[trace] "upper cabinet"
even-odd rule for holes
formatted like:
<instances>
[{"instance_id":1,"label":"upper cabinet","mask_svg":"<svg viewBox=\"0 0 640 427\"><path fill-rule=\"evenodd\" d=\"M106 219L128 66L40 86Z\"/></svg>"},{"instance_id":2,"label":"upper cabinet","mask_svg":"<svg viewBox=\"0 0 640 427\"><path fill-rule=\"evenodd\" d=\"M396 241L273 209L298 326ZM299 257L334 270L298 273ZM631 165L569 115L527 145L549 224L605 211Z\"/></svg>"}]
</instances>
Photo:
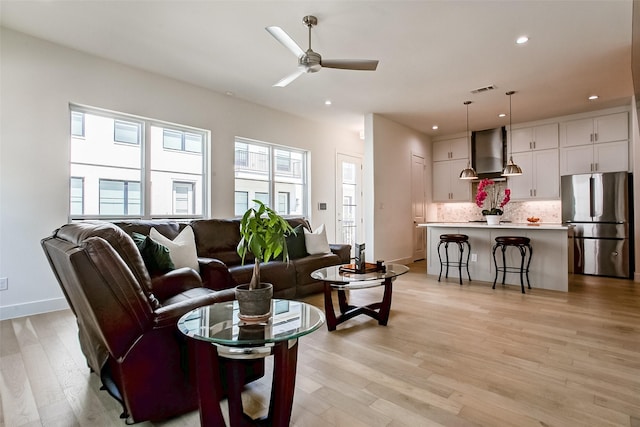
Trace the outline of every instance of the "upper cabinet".
<instances>
[{"instance_id":1,"label":"upper cabinet","mask_svg":"<svg viewBox=\"0 0 640 427\"><path fill-rule=\"evenodd\" d=\"M511 190L511 197L515 200L555 200L559 199L560 193L560 184L558 158L558 149L538 150L527 152L513 153L514 162L522 168L523 174L519 176L513 176L508 178L508 186Z\"/></svg>"},{"instance_id":2,"label":"upper cabinet","mask_svg":"<svg viewBox=\"0 0 640 427\"><path fill-rule=\"evenodd\" d=\"M565 175L585 173L627 171L629 167L628 158L628 143L629 133L628 112L623 112L584 119L568 121L561 124L560 131L560 174Z\"/></svg>"},{"instance_id":3,"label":"upper cabinet","mask_svg":"<svg viewBox=\"0 0 640 427\"><path fill-rule=\"evenodd\" d=\"M471 198L471 182L468 180L463 180L459 179L460 172L467 166L467 158L458 160L434 162L432 170L433 176L432 182L433 186L433 202L468 202Z\"/></svg>"},{"instance_id":4,"label":"upper cabinet","mask_svg":"<svg viewBox=\"0 0 640 427\"><path fill-rule=\"evenodd\" d=\"M437 141L433 142L433 161L439 161L461 159L469 159L469 147L467 138L463 137L459 138Z\"/></svg>"},{"instance_id":5,"label":"upper cabinet","mask_svg":"<svg viewBox=\"0 0 640 427\"><path fill-rule=\"evenodd\" d=\"M516 129L511 130L511 146L512 152L524 152L536 150L540 150L558 148L559 140L558 127L557 123L543 125Z\"/></svg>"}]
</instances>

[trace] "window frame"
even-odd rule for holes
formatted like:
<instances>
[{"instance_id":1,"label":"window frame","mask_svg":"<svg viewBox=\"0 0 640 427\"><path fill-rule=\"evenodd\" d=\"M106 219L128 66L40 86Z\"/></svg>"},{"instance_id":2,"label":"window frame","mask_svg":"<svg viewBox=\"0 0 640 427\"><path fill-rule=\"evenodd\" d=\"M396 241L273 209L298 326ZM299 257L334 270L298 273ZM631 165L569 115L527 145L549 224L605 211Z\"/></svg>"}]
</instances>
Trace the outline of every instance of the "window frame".
<instances>
[{"instance_id":1,"label":"window frame","mask_svg":"<svg viewBox=\"0 0 640 427\"><path fill-rule=\"evenodd\" d=\"M174 123L161 120L114 111L91 106L69 103L69 123L74 112L83 114L83 125L85 121L85 114L94 115L114 120L113 133L113 143L123 146L139 147L140 152L139 167L134 168L140 172L140 183L141 211L139 215L72 214L71 209L71 195L69 192L68 205L68 221L87 220L153 219L167 219L182 220L207 218L210 214L212 197L209 193L211 174L211 160L209 155L211 142L211 130L193 127L188 125ZM202 136L201 153L181 152L185 154L193 154L201 157L202 163L197 174L201 190L194 193L194 203L201 206L200 213L192 215L162 214L153 214L151 210L153 195L151 191L152 157L151 130L154 126L164 129L177 130ZM117 120L132 124L139 124L138 131L138 144L115 141L115 124ZM165 197L171 198L171 212L173 212L173 191ZM72 134L70 129L70 139L86 139ZM83 189L83 195L87 195L86 180ZM99 199L99 185L97 186L95 197ZM83 198L83 212L86 212L85 196ZM178 181L188 182L188 179L174 179ZM163 141L159 141L161 150L163 147ZM70 161L68 165L78 164ZM108 131L105 137L109 138ZM86 134L86 124L84 128Z\"/></svg>"},{"instance_id":2,"label":"window frame","mask_svg":"<svg viewBox=\"0 0 640 427\"><path fill-rule=\"evenodd\" d=\"M234 139L234 190L238 179L251 180L247 178L239 178L237 173L249 171L254 163L259 164L259 160L252 161L248 156L242 158L243 162L237 163L239 149L237 145L245 145L247 153L251 153L249 146L264 147L267 151L266 172L259 168L255 172L267 177L264 181L268 186L268 192L261 192L261 194L267 194L269 199L267 205L277 210L279 205L279 194L283 192L278 189L278 184L301 185L302 200L295 198L294 210L301 206L301 213L287 214L283 215L300 215L308 218L310 210L309 202L310 198L309 171L310 152L308 150L239 137ZM292 162L294 152L300 156L300 177L301 183L291 183L277 178L282 176L291 177L295 175L297 171ZM278 159L289 159L287 170L278 169ZM288 213L292 209L292 199L290 191L289 194ZM284 151L288 156L276 156L277 151ZM256 191L255 196L260 193Z\"/></svg>"}]
</instances>

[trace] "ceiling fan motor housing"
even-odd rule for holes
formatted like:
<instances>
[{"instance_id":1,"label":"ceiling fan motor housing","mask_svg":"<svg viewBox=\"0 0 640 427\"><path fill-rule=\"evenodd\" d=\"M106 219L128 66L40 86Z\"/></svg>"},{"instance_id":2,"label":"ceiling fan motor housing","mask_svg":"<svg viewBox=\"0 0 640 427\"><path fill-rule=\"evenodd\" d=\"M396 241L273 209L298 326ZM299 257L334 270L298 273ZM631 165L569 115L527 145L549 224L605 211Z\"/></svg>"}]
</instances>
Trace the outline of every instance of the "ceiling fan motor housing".
<instances>
[{"instance_id":1,"label":"ceiling fan motor housing","mask_svg":"<svg viewBox=\"0 0 640 427\"><path fill-rule=\"evenodd\" d=\"M309 49L304 55L299 58L299 67L304 68L307 73L314 73L318 71L322 68L321 63L321 55Z\"/></svg>"}]
</instances>

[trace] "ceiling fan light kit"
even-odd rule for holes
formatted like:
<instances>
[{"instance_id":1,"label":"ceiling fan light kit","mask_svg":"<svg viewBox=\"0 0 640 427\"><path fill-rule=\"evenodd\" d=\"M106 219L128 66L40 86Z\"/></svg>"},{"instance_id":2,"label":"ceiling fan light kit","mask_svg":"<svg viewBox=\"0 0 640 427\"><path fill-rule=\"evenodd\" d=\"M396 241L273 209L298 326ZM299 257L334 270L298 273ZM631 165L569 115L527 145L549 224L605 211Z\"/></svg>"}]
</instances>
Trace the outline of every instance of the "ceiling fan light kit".
<instances>
[{"instance_id":1,"label":"ceiling fan light kit","mask_svg":"<svg viewBox=\"0 0 640 427\"><path fill-rule=\"evenodd\" d=\"M523 171L518 165L513 162L512 153L512 111L511 98L515 91L509 91L505 94L509 96L509 137L510 153L509 160L502 173L502 176L515 176L522 175Z\"/></svg>"},{"instance_id":2,"label":"ceiling fan light kit","mask_svg":"<svg viewBox=\"0 0 640 427\"><path fill-rule=\"evenodd\" d=\"M307 73L313 73L317 72L322 68L330 68L350 70L375 71L379 61L375 60L323 59L320 54L312 50L311 45L311 30L313 26L317 25L318 21L316 16L308 15L303 18L303 23L308 29L308 49L305 51L283 30L279 27L273 26L266 27L266 29L277 41L290 50L298 59L298 69L294 72L280 80L272 86L279 87L285 87L301 75Z\"/></svg>"}]
</instances>

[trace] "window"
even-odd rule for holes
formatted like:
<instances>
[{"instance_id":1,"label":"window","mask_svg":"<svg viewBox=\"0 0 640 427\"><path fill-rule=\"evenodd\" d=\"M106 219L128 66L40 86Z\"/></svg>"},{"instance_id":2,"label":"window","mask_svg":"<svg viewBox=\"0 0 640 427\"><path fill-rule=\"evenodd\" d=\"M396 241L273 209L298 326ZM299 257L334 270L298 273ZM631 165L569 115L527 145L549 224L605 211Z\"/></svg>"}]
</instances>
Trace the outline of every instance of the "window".
<instances>
[{"instance_id":1,"label":"window","mask_svg":"<svg viewBox=\"0 0 640 427\"><path fill-rule=\"evenodd\" d=\"M286 215L289 214L290 207L289 204L290 197L290 193L280 192L278 194L278 206L277 211L282 214Z\"/></svg>"},{"instance_id":2,"label":"window","mask_svg":"<svg viewBox=\"0 0 640 427\"><path fill-rule=\"evenodd\" d=\"M84 179L80 177L71 177L70 184L70 209L71 215L82 215L84 212Z\"/></svg>"},{"instance_id":3,"label":"window","mask_svg":"<svg viewBox=\"0 0 640 427\"><path fill-rule=\"evenodd\" d=\"M118 216L140 215L141 209L140 186L140 182L99 179L99 197L100 215Z\"/></svg>"},{"instance_id":4,"label":"window","mask_svg":"<svg viewBox=\"0 0 640 427\"><path fill-rule=\"evenodd\" d=\"M71 141L70 186L70 219L115 218L123 216L134 216L144 218L197 218L205 216L207 208L206 187L208 180L206 155L210 133L206 131L113 112L71 105L71 128L78 127L82 117L85 138L80 138L72 133ZM166 149L172 142L176 148Z\"/></svg>"},{"instance_id":5,"label":"window","mask_svg":"<svg viewBox=\"0 0 640 427\"><path fill-rule=\"evenodd\" d=\"M133 144L140 144L141 127L140 123L135 123L116 120L114 122L114 141L119 142Z\"/></svg>"},{"instance_id":6,"label":"window","mask_svg":"<svg viewBox=\"0 0 640 427\"><path fill-rule=\"evenodd\" d=\"M173 184L173 206L174 204L173 213L177 215L193 215L195 210L194 198L193 197L195 185L193 182L183 182L175 181Z\"/></svg>"},{"instance_id":7,"label":"window","mask_svg":"<svg viewBox=\"0 0 640 427\"><path fill-rule=\"evenodd\" d=\"M176 150L188 152L198 153L202 153L202 135L167 129L164 129L163 134L163 147L166 149Z\"/></svg>"},{"instance_id":8,"label":"window","mask_svg":"<svg viewBox=\"0 0 640 427\"><path fill-rule=\"evenodd\" d=\"M306 203L308 199L307 170L306 166L307 158L306 151L254 141L236 138L235 147L235 192L247 192L249 200L258 200L275 209L279 214L306 215Z\"/></svg>"},{"instance_id":9,"label":"window","mask_svg":"<svg viewBox=\"0 0 640 427\"><path fill-rule=\"evenodd\" d=\"M234 212L236 216L241 216L247 211L248 207L248 192L244 191L235 191L235 205Z\"/></svg>"},{"instance_id":10,"label":"window","mask_svg":"<svg viewBox=\"0 0 640 427\"><path fill-rule=\"evenodd\" d=\"M85 133L84 114L79 112L72 111L71 116L71 135L77 137L84 137Z\"/></svg>"}]
</instances>

